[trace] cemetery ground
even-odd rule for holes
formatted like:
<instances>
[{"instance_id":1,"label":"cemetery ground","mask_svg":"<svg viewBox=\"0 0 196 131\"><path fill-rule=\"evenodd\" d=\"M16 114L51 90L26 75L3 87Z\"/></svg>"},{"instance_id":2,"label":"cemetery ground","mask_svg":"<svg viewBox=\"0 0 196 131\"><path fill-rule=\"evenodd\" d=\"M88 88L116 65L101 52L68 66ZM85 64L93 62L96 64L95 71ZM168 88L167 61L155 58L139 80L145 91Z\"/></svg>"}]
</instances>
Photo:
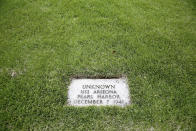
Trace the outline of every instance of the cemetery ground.
<instances>
[{"instance_id":1,"label":"cemetery ground","mask_svg":"<svg viewBox=\"0 0 196 131\"><path fill-rule=\"evenodd\" d=\"M0 130L113 130L194 130L195 116L195 76L196 72L195 67L196 21L196 4L194 0L27 0L0 0ZM72 107L67 105L67 88L72 77L76 76L83 77L108 78L122 76L127 76L131 98L131 105L123 108L119 107Z\"/></svg>"}]
</instances>

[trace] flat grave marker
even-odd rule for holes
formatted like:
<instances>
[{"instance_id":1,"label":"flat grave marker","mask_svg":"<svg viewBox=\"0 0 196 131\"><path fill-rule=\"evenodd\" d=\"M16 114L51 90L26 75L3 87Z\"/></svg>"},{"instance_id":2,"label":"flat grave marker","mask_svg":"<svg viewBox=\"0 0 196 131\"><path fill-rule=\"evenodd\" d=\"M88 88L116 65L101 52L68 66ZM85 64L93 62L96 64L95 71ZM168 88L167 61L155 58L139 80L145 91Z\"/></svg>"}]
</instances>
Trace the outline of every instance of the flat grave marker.
<instances>
[{"instance_id":1,"label":"flat grave marker","mask_svg":"<svg viewBox=\"0 0 196 131\"><path fill-rule=\"evenodd\" d=\"M128 86L126 78L116 78L112 79L72 79L71 83L68 90L68 105L73 106L121 106L123 107L130 104L129 86Z\"/></svg>"}]
</instances>

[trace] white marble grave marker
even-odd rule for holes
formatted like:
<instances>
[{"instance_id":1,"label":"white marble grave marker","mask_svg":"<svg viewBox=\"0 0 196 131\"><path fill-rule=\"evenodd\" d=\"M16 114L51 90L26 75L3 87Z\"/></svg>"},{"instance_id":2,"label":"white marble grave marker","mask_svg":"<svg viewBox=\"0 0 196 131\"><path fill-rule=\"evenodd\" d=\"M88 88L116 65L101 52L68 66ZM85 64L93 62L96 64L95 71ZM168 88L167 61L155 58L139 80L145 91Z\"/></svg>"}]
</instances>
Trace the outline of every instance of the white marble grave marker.
<instances>
[{"instance_id":1,"label":"white marble grave marker","mask_svg":"<svg viewBox=\"0 0 196 131\"><path fill-rule=\"evenodd\" d=\"M69 87L68 94L68 104L72 106L118 106L125 106L130 104L129 88L127 82L126 78L115 78L113 79L72 79L71 83Z\"/></svg>"}]
</instances>

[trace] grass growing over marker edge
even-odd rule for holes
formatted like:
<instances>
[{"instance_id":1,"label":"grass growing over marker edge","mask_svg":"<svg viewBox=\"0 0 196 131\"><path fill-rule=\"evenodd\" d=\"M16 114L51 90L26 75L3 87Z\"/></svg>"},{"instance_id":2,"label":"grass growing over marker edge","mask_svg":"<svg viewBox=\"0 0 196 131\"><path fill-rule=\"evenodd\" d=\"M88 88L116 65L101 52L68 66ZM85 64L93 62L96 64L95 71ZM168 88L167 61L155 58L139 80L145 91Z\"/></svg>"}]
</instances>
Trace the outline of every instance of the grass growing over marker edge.
<instances>
[{"instance_id":1,"label":"grass growing over marker edge","mask_svg":"<svg viewBox=\"0 0 196 131\"><path fill-rule=\"evenodd\" d=\"M196 5L195 0L102 0L36 0L32 1L22 0L0 0L0 130L154 130L194 130L195 116L195 76L196 72L195 68L195 64L196 22L195 24L196 13L195 9ZM95 107L79 108L67 106L67 88L71 77L76 75L83 76L93 76L112 77L126 74L130 88L132 105L125 108L113 107Z\"/></svg>"}]
</instances>

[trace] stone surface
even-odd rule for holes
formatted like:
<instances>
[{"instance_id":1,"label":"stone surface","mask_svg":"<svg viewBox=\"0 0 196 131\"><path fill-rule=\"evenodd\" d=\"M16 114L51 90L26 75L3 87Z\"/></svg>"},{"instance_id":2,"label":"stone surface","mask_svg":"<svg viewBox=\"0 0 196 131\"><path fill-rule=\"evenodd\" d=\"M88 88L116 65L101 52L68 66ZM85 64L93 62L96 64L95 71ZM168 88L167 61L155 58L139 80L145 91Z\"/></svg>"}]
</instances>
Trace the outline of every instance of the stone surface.
<instances>
[{"instance_id":1,"label":"stone surface","mask_svg":"<svg viewBox=\"0 0 196 131\"><path fill-rule=\"evenodd\" d=\"M117 78L113 79L72 79L71 83L69 87L68 94L68 104L72 106L125 106L130 104L130 100L129 89L126 78L120 78L116 79Z\"/></svg>"}]
</instances>

